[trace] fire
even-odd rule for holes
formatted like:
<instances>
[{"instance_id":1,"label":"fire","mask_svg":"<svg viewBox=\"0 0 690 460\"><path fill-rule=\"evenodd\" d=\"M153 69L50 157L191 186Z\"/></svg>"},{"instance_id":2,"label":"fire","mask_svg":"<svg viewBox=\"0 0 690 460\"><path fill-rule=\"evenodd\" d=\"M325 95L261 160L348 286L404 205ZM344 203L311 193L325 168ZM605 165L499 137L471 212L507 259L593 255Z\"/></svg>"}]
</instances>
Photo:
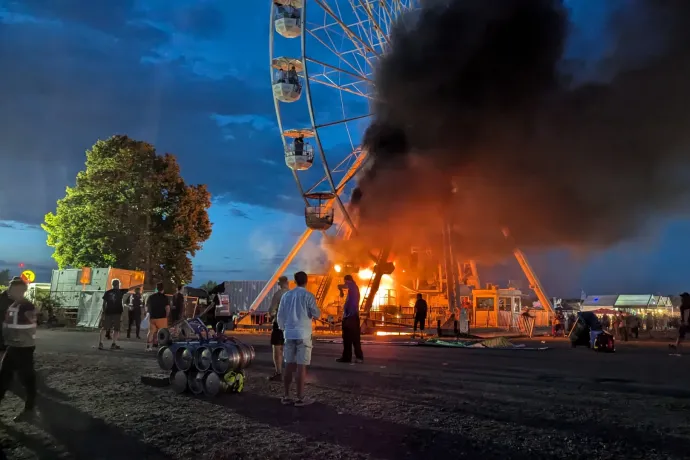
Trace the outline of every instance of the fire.
<instances>
[{"instance_id":1,"label":"fire","mask_svg":"<svg viewBox=\"0 0 690 460\"><path fill-rule=\"evenodd\" d=\"M340 273L342 269L341 265L337 264L335 264L334 267L335 272Z\"/></svg>"},{"instance_id":2,"label":"fire","mask_svg":"<svg viewBox=\"0 0 690 460\"><path fill-rule=\"evenodd\" d=\"M384 274L381 279L380 287L373 300L372 306L372 310L376 311L381 306L385 305L396 304L395 285L394 281L391 275L386 275ZM362 282L359 288L361 297L364 298L369 295L369 285L370 281L374 275L373 269L369 268L366 268L359 271L357 276Z\"/></svg>"},{"instance_id":3,"label":"fire","mask_svg":"<svg viewBox=\"0 0 690 460\"><path fill-rule=\"evenodd\" d=\"M377 336L408 336L413 334L410 332L403 332L405 331L398 332L378 331L376 333Z\"/></svg>"}]
</instances>

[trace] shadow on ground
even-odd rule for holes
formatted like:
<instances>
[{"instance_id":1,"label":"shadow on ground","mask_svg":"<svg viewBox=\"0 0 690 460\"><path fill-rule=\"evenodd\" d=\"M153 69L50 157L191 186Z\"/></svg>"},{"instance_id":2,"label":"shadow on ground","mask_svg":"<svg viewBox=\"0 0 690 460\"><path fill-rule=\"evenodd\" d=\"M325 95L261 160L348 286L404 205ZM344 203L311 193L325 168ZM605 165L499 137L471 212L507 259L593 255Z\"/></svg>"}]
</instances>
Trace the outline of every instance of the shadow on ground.
<instances>
[{"instance_id":1,"label":"shadow on ground","mask_svg":"<svg viewBox=\"0 0 690 460\"><path fill-rule=\"evenodd\" d=\"M335 408L318 402L311 406L300 408L281 405L278 398L271 398L255 394L247 393L240 398L225 398L212 401L216 404L229 408L245 417L303 436L309 442L321 442L341 445L354 453L367 454L381 459L421 458L439 458L453 454L465 458L533 460L533 455L524 454L497 443L480 444L469 441L460 434L453 434L441 431L399 424L384 420L337 412ZM546 459L551 457L542 455L540 458ZM313 427L319 427L317 432Z\"/></svg>"},{"instance_id":2,"label":"shadow on ground","mask_svg":"<svg viewBox=\"0 0 690 460\"><path fill-rule=\"evenodd\" d=\"M118 428L75 408L68 403L69 398L62 393L43 384L39 379L37 404L40 416L33 426L49 434L62 449L78 459L141 459L162 460L171 458L159 450L127 434ZM43 441L21 431L22 424L7 424L0 422L0 426L20 445L34 452L39 459L59 458L59 453L50 447L52 442ZM19 385L14 385L12 391L23 399L25 393ZM0 459L7 458L6 453L0 452Z\"/></svg>"}]
</instances>

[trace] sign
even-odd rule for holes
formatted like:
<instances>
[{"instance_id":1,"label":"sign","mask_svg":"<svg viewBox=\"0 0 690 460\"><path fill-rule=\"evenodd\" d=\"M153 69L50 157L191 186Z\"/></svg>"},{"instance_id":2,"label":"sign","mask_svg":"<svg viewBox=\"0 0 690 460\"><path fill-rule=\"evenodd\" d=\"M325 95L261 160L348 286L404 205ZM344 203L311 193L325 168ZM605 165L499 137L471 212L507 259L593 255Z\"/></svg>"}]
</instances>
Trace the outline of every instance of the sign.
<instances>
[{"instance_id":1,"label":"sign","mask_svg":"<svg viewBox=\"0 0 690 460\"><path fill-rule=\"evenodd\" d=\"M80 283L84 285L89 284L90 284L91 280L91 268L89 267L83 267L81 271Z\"/></svg>"},{"instance_id":2,"label":"sign","mask_svg":"<svg viewBox=\"0 0 690 460\"><path fill-rule=\"evenodd\" d=\"M30 270L24 270L21 274L21 279L26 283L33 283L35 280L35 273Z\"/></svg>"},{"instance_id":3,"label":"sign","mask_svg":"<svg viewBox=\"0 0 690 460\"><path fill-rule=\"evenodd\" d=\"M651 295L619 295L617 299L614 304L616 306L646 306L650 303Z\"/></svg>"}]
</instances>

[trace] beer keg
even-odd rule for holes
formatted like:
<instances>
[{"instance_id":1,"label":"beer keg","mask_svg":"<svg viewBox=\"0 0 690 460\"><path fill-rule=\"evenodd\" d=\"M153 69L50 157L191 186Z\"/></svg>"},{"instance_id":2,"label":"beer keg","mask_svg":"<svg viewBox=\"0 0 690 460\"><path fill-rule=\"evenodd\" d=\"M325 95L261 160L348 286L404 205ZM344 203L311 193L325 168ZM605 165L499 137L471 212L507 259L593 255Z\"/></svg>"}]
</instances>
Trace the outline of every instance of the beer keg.
<instances>
[{"instance_id":1,"label":"beer keg","mask_svg":"<svg viewBox=\"0 0 690 460\"><path fill-rule=\"evenodd\" d=\"M239 365L240 361L240 353L237 347L231 343L221 343L212 349L212 367L214 371L220 374L224 374L230 370L236 369Z\"/></svg>"},{"instance_id":2,"label":"beer keg","mask_svg":"<svg viewBox=\"0 0 690 460\"><path fill-rule=\"evenodd\" d=\"M212 354L211 350L206 346L199 346L194 352L194 363L197 370L204 372L210 369L212 362Z\"/></svg>"},{"instance_id":3,"label":"beer keg","mask_svg":"<svg viewBox=\"0 0 690 460\"><path fill-rule=\"evenodd\" d=\"M192 366L194 362L194 358L193 354L194 348L189 344L181 344L175 348L174 355L174 362L178 369L184 371L188 371Z\"/></svg>"},{"instance_id":4,"label":"beer keg","mask_svg":"<svg viewBox=\"0 0 690 460\"><path fill-rule=\"evenodd\" d=\"M168 346L172 345L173 341L172 340L172 336L170 330L167 328L162 328L158 330L157 335L157 341L160 347L161 346Z\"/></svg>"},{"instance_id":5,"label":"beer keg","mask_svg":"<svg viewBox=\"0 0 690 460\"><path fill-rule=\"evenodd\" d=\"M175 393L180 394L185 392L187 388L188 383L187 381L187 377L183 371L173 370L170 375L170 383L172 388Z\"/></svg>"},{"instance_id":6,"label":"beer keg","mask_svg":"<svg viewBox=\"0 0 690 460\"><path fill-rule=\"evenodd\" d=\"M204 373L194 370L192 370L187 373L187 382L189 389L192 394L197 395L202 393L204 389Z\"/></svg>"},{"instance_id":7,"label":"beer keg","mask_svg":"<svg viewBox=\"0 0 690 460\"><path fill-rule=\"evenodd\" d=\"M193 329L185 322L178 326L178 333L180 340L187 341L200 339Z\"/></svg>"},{"instance_id":8,"label":"beer keg","mask_svg":"<svg viewBox=\"0 0 690 460\"><path fill-rule=\"evenodd\" d=\"M237 342L236 345L240 355L240 359L239 366L235 370L240 370L246 368L251 364L252 358L252 354L249 346L241 342Z\"/></svg>"},{"instance_id":9,"label":"beer keg","mask_svg":"<svg viewBox=\"0 0 690 460\"><path fill-rule=\"evenodd\" d=\"M173 352L168 346L163 346L158 349L157 355L157 360L159 365L161 369L168 371L173 369L175 362L175 357Z\"/></svg>"},{"instance_id":10,"label":"beer keg","mask_svg":"<svg viewBox=\"0 0 690 460\"><path fill-rule=\"evenodd\" d=\"M204 394L211 397L215 396L220 393L221 389L221 380L218 374L214 372L210 371L205 373L203 377L203 390Z\"/></svg>"}]
</instances>

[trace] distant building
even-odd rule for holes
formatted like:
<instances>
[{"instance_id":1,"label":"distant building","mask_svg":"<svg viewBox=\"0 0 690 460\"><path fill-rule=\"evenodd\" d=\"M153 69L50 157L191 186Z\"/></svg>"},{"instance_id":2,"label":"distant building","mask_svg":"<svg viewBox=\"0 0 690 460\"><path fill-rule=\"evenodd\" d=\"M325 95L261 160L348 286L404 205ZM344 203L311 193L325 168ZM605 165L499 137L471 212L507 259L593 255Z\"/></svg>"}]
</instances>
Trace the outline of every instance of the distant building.
<instances>
[{"instance_id":1,"label":"distant building","mask_svg":"<svg viewBox=\"0 0 690 460\"><path fill-rule=\"evenodd\" d=\"M597 295L587 296L581 306L582 311L594 311L600 309L607 309L619 311L638 312L646 312L650 311L656 314L669 314L673 313L673 305L670 297L651 294L635 295Z\"/></svg>"}]
</instances>

